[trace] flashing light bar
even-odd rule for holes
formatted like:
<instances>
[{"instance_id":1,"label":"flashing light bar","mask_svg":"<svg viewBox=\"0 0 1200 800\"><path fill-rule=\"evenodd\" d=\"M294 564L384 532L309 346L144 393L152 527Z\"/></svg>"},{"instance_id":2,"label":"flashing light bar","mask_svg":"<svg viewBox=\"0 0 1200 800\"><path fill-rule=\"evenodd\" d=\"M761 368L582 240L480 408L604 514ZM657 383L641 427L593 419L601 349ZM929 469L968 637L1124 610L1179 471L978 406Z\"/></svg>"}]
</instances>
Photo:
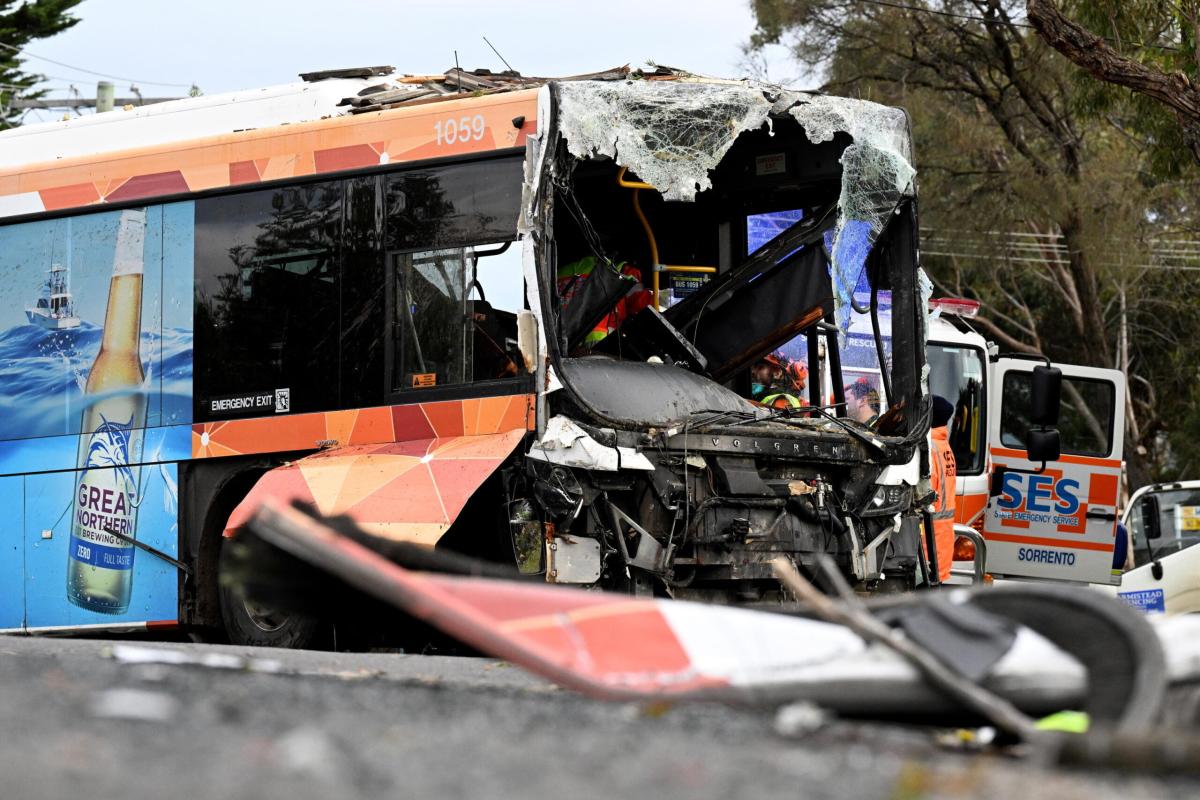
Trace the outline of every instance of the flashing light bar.
<instances>
[{"instance_id":1,"label":"flashing light bar","mask_svg":"<svg viewBox=\"0 0 1200 800\"><path fill-rule=\"evenodd\" d=\"M959 298L935 298L930 300L930 310L938 309L945 314L950 314L969 319L976 317L980 309L980 303L974 300Z\"/></svg>"}]
</instances>

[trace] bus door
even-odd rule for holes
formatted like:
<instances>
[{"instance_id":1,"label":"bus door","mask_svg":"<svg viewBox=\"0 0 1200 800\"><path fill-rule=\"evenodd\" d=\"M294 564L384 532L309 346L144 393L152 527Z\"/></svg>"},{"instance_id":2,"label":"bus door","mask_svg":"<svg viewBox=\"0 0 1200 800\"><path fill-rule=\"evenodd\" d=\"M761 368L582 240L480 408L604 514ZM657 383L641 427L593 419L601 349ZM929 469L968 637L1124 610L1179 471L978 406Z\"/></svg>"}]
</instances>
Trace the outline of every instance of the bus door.
<instances>
[{"instance_id":1,"label":"bus door","mask_svg":"<svg viewBox=\"0 0 1200 800\"><path fill-rule=\"evenodd\" d=\"M988 422L990 451L995 477L984 516L983 535L988 543L987 570L994 575L1108 584L1120 582L1112 570L1122 452L1125 393L1125 378L1119 371L1053 364L1063 373L1057 420L1061 457L1048 463L1031 461L1027 448L1039 426L1033 424L1032 399L1033 370L1041 364L1034 360L1000 357L993 367L990 397L992 413Z\"/></svg>"}]
</instances>

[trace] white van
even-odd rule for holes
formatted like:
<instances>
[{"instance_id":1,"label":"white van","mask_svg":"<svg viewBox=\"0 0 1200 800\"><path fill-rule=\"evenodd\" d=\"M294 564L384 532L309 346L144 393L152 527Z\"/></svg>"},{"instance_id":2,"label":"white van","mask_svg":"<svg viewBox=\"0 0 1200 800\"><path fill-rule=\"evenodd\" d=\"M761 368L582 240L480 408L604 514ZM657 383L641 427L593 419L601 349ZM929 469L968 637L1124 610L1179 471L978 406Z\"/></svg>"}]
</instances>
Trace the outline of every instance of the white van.
<instances>
[{"instance_id":1,"label":"white van","mask_svg":"<svg viewBox=\"0 0 1200 800\"><path fill-rule=\"evenodd\" d=\"M1200 612L1200 548L1193 546L1200 542L1200 480L1155 484L1141 488L1132 496L1122 519L1132 535L1135 568L1123 575L1116 593L1125 602L1148 613L1178 614Z\"/></svg>"}]
</instances>

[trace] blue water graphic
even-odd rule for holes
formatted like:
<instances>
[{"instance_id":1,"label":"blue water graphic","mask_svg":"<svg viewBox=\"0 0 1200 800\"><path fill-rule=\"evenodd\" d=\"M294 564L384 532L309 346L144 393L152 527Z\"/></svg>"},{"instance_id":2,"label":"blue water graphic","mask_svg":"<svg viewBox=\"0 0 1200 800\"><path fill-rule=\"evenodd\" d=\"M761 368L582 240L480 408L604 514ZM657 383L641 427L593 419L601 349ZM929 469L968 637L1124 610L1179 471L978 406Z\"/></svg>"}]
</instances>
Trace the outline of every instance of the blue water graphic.
<instances>
[{"instance_id":1,"label":"blue water graphic","mask_svg":"<svg viewBox=\"0 0 1200 800\"><path fill-rule=\"evenodd\" d=\"M84 321L75 329L52 331L28 324L16 326L0 333L0 440L78 433L83 409L87 404L83 392L91 366L98 352L103 331L101 327ZM192 403L192 331L180 328L168 328L161 335L156 331L142 333L140 348L146 375L147 426L190 424Z\"/></svg>"}]
</instances>

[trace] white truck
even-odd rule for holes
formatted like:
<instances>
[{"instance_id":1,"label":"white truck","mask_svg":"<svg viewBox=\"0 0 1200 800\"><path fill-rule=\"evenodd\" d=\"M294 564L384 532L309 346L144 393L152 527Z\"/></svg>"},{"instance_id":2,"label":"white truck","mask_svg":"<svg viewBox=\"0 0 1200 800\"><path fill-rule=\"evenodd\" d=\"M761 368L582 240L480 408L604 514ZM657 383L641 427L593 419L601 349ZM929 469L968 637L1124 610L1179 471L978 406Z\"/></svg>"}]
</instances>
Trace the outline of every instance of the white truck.
<instances>
[{"instance_id":1,"label":"white truck","mask_svg":"<svg viewBox=\"0 0 1200 800\"><path fill-rule=\"evenodd\" d=\"M1113 565L1121 468L1126 380L1120 371L1059 364L1035 356L1002 354L970 325L979 305L967 299L933 299L927 349L931 392L950 401L955 407L949 438L957 461L956 523L976 529L986 544L986 572L995 578L1036 579L1119 586L1122 572ZM1051 367L1061 371L1061 396L1054 408L1036 409L1037 373ZM1045 444L1045 431L1057 427L1061 452L1042 463L1035 451ZM956 547L956 575L971 575L971 555Z\"/></svg>"}]
</instances>

